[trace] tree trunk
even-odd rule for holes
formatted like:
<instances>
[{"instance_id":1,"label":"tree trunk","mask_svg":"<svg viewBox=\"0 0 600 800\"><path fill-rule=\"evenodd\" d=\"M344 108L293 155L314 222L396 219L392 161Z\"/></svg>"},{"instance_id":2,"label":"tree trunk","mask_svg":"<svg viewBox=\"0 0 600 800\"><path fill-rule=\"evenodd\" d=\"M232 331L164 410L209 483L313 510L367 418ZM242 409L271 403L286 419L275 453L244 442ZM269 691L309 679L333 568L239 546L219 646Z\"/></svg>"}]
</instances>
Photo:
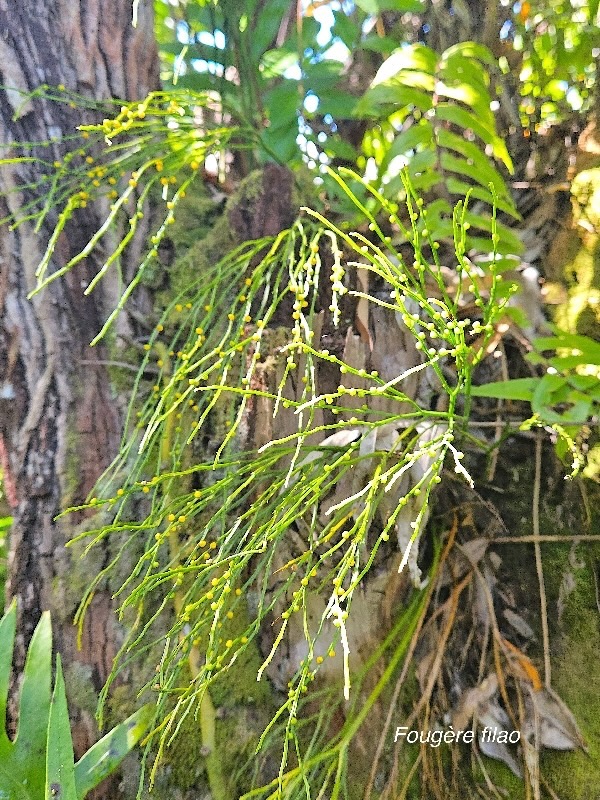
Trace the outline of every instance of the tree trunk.
<instances>
[{"instance_id":1,"label":"tree trunk","mask_svg":"<svg viewBox=\"0 0 600 800\"><path fill-rule=\"evenodd\" d=\"M36 284L35 272L61 208L51 211L38 232L30 221L14 229L3 226L0 234L0 447L8 498L13 507L14 523L10 538L8 597L17 596L19 615L15 667L18 672L23 666L27 643L43 609L52 609L54 636L73 686L77 676L98 691L107 676L118 644L109 591L97 591L85 621L80 650L72 622L78 599L76 588L87 584L89 565L76 562L65 546L82 515L54 519L65 507L83 502L98 478L117 453L120 438L122 401L111 385L104 348L88 346L112 306L117 290L108 276L102 289L85 298L82 288L101 266L101 254L94 253L72 272L29 301L28 296ZM98 121L101 100L141 98L158 86L158 62L153 32L152 5L148 0L139 3L137 28L132 27L132 0L23 0L18 3L1 0L0 13L0 143L2 158L20 155L23 142L47 142L24 153L39 160L4 167L0 172L1 218L43 195L47 183L40 183L53 161L60 161L72 147L77 125ZM78 211L61 236L50 270L57 270L82 248L102 222L102 209L96 204ZM93 708L70 709L75 712L74 743L79 754L90 746L95 736ZM60 103L34 91L45 85L53 88L47 93L65 97Z\"/></svg>"}]
</instances>

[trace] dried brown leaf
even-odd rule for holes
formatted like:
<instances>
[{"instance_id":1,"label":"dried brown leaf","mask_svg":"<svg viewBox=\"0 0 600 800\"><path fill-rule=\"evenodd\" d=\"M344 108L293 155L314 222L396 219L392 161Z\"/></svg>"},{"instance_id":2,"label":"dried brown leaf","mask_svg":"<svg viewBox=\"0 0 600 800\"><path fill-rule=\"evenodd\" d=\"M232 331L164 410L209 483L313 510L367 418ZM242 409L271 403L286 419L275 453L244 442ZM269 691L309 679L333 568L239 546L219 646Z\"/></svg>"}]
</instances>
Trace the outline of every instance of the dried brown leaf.
<instances>
[{"instance_id":1,"label":"dried brown leaf","mask_svg":"<svg viewBox=\"0 0 600 800\"><path fill-rule=\"evenodd\" d=\"M480 709L498 692L498 679L495 673L490 673L479 685L464 692L452 717L454 730L465 729L474 715L478 717Z\"/></svg>"},{"instance_id":2,"label":"dried brown leaf","mask_svg":"<svg viewBox=\"0 0 600 800\"><path fill-rule=\"evenodd\" d=\"M528 713L526 734L533 734L532 721L537 717L539 721L539 738L542 745L549 748L561 750L582 749L587 752L587 746L573 715L564 702L552 688L545 688L537 692L530 692L527 704Z\"/></svg>"}]
</instances>

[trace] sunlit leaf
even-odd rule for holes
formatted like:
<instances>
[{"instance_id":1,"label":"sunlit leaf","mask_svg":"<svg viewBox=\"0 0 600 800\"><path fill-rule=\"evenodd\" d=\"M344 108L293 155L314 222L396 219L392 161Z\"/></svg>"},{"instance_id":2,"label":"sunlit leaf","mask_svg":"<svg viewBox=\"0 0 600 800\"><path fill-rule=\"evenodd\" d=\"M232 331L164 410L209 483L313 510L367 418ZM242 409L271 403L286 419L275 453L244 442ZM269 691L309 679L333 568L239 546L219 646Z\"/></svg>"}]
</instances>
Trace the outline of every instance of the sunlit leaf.
<instances>
[{"instance_id":1,"label":"sunlit leaf","mask_svg":"<svg viewBox=\"0 0 600 800\"><path fill-rule=\"evenodd\" d=\"M496 65L496 59L489 49L483 45L472 41L460 42L446 49L442 55L442 60L447 60L458 54L465 57L471 58L475 58L491 66Z\"/></svg>"},{"instance_id":2,"label":"sunlit leaf","mask_svg":"<svg viewBox=\"0 0 600 800\"><path fill-rule=\"evenodd\" d=\"M437 54L432 50L424 45L417 44L397 49L381 66L377 72L372 84L373 87L393 77L402 70L418 70L432 75L435 71L438 60Z\"/></svg>"},{"instance_id":3,"label":"sunlit leaf","mask_svg":"<svg viewBox=\"0 0 600 800\"><path fill-rule=\"evenodd\" d=\"M554 78L547 83L543 90L551 99L556 101L564 99L568 86L565 81Z\"/></svg>"},{"instance_id":4,"label":"sunlit leaf","mask_svg":"<svg viewBox=\"0 0 600 800\"><path fill-rule=\"evenodd\" d=\"M455 124L464 130L470 130L487 144L490 145L495 156L504 163L511 172L513 171L512 162L504 141L498 136L493 129L481 123L477 117L464 109L460 108L455 105L441 103L436 108L436 115L439 119L451 122Z\"/></svg>"},{"instance_id":5,"label":"sunlit leaf","mask_svg":"<svg viewBox=\"0 0 600 800\"><path fill-rule=\"evenodd\" d=\"M261 60L261 68L263 76L267 78L283 75L287 70L298 65L298 53L292 49L279 48L266 51Z\"/></svg>"},{"instance_id":6,"label":"sunlit leaf","mask_svg":"<svg viewBox=\"0 0 600 800\"><path fill-rule=\"evenodd\" d=\"M490 109L490 100L488 94L482 95L470 84L463 83L455 85L449 85L439 81L435 85L435 90L438 95L456 100L468 106L477 113L477 117L480 123L493 130L495 124L493 114Z\"/></svg>"},{"instance_id":7,"label":"sunlit leaf","mask_svg":"<svg viewBox=\"0 0 600 800\"><path fill-rule=\"evenodd\" d=\"M357 114L362 116L379 115L385 106L415 107L425 112L429 110L433 105L431 97L428 93L399 84L390 82L375 86L366 92L358 102L356 108Z\"/></svg>"},{"instance_id":8,"label":"sunlit leaf","mask_svg":"<svg viewBox=\"0 0 600 800\"><path fill-rule=\"evenodd\" d=\"M438 72L441 78L450 83L467 83L482 94L489 94L490 79L488 70L476 60L456 54L448 59L441 59Z\"/></svg>"},{"instance_id":9,"label":"sunlit leaf","mask_svg":"<svg viewBox=\"0 0 600 800\"><path fill-rule=\"evenodd\" d=\"M368 14L378 14L383 11L396 11L404 13L417 13L423 10L424 3L423 0L356 0L356 5Z\"/></svg>"}]
</instances>

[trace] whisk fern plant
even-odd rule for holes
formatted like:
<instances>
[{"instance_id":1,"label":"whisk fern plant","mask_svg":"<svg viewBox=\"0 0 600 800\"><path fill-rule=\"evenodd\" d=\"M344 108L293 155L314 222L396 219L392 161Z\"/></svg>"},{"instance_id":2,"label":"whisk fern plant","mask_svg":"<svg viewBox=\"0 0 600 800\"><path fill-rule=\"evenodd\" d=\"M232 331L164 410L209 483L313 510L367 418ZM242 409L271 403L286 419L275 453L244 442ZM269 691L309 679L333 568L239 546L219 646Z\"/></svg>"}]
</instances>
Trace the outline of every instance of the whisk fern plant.
<instances>
[{"instance_id":1,"label":"whisk fern plant","mask_svg":"<svg viewBox=\"0 0 600 800\"><path fill-rule=\"evenodd\" d=\"M481 319L462 319L463 289L447 290L435 259L426 260L421 221L426 222L426 210L407 186L407 203L412 222L413 264L407 265L394 251L372 213L364 209L376 239L345 232L314 210L276 237L242 245L170 305L149 341L150 348L139 375L151 358L161 354L159 379L151 390L139 379L120 458L100 483L98 504L112 517L110 523L81 535L93 543L109 535L137 547L140 533L147 536L142 555L118 593L123 609L138 608L140 621L123 646L107 687L125 658L152 640L153 622L175 596L180 598L151 687L157 694L157 729L161 749L172 742L186 716L201 706L209 687L229 670L257 638L270 614L276 617L274 640L256 677L260 680L269 669L285 637L303 632L304 644L296 649L299 661L288 667L289 694L275 719L287 714L279 780L280 791L292 780L285 771L291 748L299 759L302 746L296 729L304 697L326 657L341 649L344 697L352 697L352 601L407 511L412 517L399 569L407 565L427 517L432 494L448 458L453 468L470 481L453 440L463 418L472 372L506 300L496 300L496 275L485 297L464 255L464 203L458 206L454 217L459 288L467 278ZM390 310L413 336L419 362L391 380L356 367L314 342L323 281L329 263L333 287L330 314L339 316L339 299L346 292ZM286 414L285 434L248 452L245 421L259 403L265 404L276 420ZM447 398L438 411L422 407L402 388L407 378L430 370ZM355 265L368 270L391 287L387 298L347 288L346 272ZM271 322L279 308L292 298L294 311L279 354L273 355ZM220 428L213 420L214 456L195 463L194 443L219 412ZM318 374L324 364L343 378L336 391L320 392ZM264 382L264 357L280 361L276 385L272 389ZM132 518L132 501L146 493L150 507L145 519ZM373 410L368 403L384 397L398 407L393 413ZM234 618L246 615L250 595L254 612L241 633ZM373 197L398 227L402 223L379 194ZM309 615L314 596L321 599L321 614L316 623ZM186 681L187 664L195 650L197 671ZM229 310L218 302L234 285L235 291ZM151 600L156 612L146 619L142 611ZM336 176L341 186L353 196L343 177ZM291 536L305 545L290 548Z\"/></svg>"},{"instance_id":2,"label":"whisk fern plant","mask_svg":"<svg viewBox=\"0 0 600 800\"><path fill-rule=\"evenodd\" d=\"M338 662L345 700L356 703L364 674L353 663L353 649L361 636L353 622L354 605L375 567L408 568L418 584L417 549L435 488L447 463L470 482L454 437L467 415L471 377L509 297L499 292L500 277L493 264L484 283L466 255L468 197L456 207L453 220L456 280L449 286L427 226L427 209L404 174L405 216L358 175L344 169L330 175L365 218L363 231L348 231L318 211L306 208L291 227L275 236L241 244L174 298L151 333L135 384L120 453L86 506L98 509L98 526L75 537L89 548L108 536L116 540L116 556L89 587L78 612L80 622L98 584L114 571L125 553L134 565L117 592L122 616L131 608L137 612L102 695L104 701L119 670L135 655L159 653L151 679L140 689L155 693L157 714L147 753L155 750L152 777L188 715L199 713L204 730L215 720L209 692L253 647L272 621L273 636L256 677L277 673L288 693L259 744L271 742L274 729L282 733L280 771L272 785L251 787L245 796L321 796L329 785L337 798L345 778L349 743L406 650L425 601L425 592L417 592L374 659L393 651L388 667L360 712L316 756L301 721L318 671ZM82 149L58 170L39 220L56 204L62 204L55 231L39 268L37 292L78 264L120 220L125 230L85 291L92 291L109 269L116 267L132 238L153 188L158 188L166 209L137 271L94 343L102 338L142 278L207 153L233 146L240 131L209 125L200 137L195 124L202 104L157 93L138 106L124 106L113 120L82 128ZM356 365L340 347L331 352L321 346L319 333L325 320L339 326L349 300L383 308L412 344L414 364L398 374L386 375ZM80 253L56 271L48 273L60 231L81 206L98 197L110 203L104 223ZM407 384L422 376L431 382L439 399L433 408L419 401ZM257 445L248 422L259 414L275 434ZM213 761L208 774L215 797L227 797L226 781ZM107 140L100 158L85 153L91 136ZM412 254L396 250L387 229L398 232ZM292 640L289 659L275 669L284 640ZM358 270L368 275L377 292L353 281ZM324 372L340 381L337 389L322 389ZM351 188L358 183L372 198L366 206ZM490 247L493 254L498 238L494 211ZM159 369L154 385L146 379L150 363ZM467 301L476 311L477 319L464 318ZM280 321L289 308L289 325Z\"/></svg>"}]
</instances>

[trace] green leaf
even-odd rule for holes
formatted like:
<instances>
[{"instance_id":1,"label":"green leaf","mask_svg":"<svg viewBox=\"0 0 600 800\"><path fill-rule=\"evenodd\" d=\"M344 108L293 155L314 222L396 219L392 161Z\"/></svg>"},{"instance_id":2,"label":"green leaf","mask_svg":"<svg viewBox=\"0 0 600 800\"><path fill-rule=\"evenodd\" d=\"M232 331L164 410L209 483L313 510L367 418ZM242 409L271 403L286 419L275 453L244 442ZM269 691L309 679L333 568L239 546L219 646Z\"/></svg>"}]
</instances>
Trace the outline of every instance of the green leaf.
<instances>
[{"instance_id":1,"label":"green leaf","mask_svg":"<svg viewBox=\"0 0 600 800\"><path fill-rule=\"evenodd\" d=\"M502 161L507 167L512 174L513 171L512 162L504 141L500 137L496 135L495 131L484 125L474 115L467 111L454 105L444 103L440 103L436 108L436 118L446 121L452 122L464 130L470 130L487 144L491 146L495 157Z\"/></svg>"},{"instance_id":2,"label":"green leaf","mask_svg":"<svg viewBox=\"0 0 600 800\"><path fill-rule=\"evenodd\" d=\"M213 26L219 29L223 29L223 21L220 14L216 17L215 15L220 9L211 7L202 3L191 3L186 6L186 19L196 30L213 32ZM158 2L157 7L163 5Z\"/></svg>"},{"instance_id":3,"label":"green leaf","mask_svg":"<svg viewBox=\"0 0 600 800\"><path fill-rule=\"evenodd\" d=\"M313 53L318 46L317 38L321 29L321 23L313 16L304 16L301 28L294 26L290 35L288 35L287 44L300 54L304 52L307 48L313 49ZM268 14L268 2L265 10ZM289 0L287 0L287 5L289 9ZM275 45L274 39L272 44Z\"/></svg>"},{"instance_id":4,"label":"green leaf","mask_svg":"<svg viewBox=\"0 0 600 800\"><path fill-rule=\"evenodd\" d=\"M358 156L358 152L350 143L343 139L339 135L335 134L327 137L327 139L323 145L323 148L327 155L353 162L356 162Z\"/></svg>"},{"instance_id":5,"label":"green leaf","mask_svg":"<svg viewBox=\"0 0 600 800\"><path fill-rule=\"evenodd\" d=\"M306 91L311 91L320 96L321 92L332 89L338 82L343 69L343 64L338 60L327 59L313 64L306 64L304 70L305 76L303 82L304 87Z\"/></svg>"},{"instance_id":6,"label":"green leaf","mask_svg":"<svg viewBox=\"0 0 600 800\"><path fill-rule=\"evenodd\" d=\"M487 97L489 103L491 99L489 91L489 76L486 70L476 61L459 56L455 56L446 62L441 62L439 70L439 75L441 79L453 85L458 84L467 84L475 90L483 97Z\"/></svg>"},{"instance_id":7,"label":"green leaf","mask_svg":"<svg viewBox=\"0 0 600 800\"><path fill-rule=\"evenodd\" d=\"M5 728L6 705L12 659L16 621L16 606L14 600L0 623L0 762L13 783L26 788L35 800L44 797L47 726L49 714L51 686L51 631L49 613L44 613L34 632L27 655L21 692L17 735L13 742L8 738ZM0 789L5 789L0 777ZM13 794L9 792L8 797L12 798Z\"/></svg>"},{"instance_id":8,"label":"green leaf","mask_svg":"<svg viewBox=\"0 0 600 800\"><path fill-rule=\"evenodd\" d=\"M18 730L14 742L8 738L5 728L5 719L16 623L16 605L14 600L0 622L0 800L55 800L59 795L62 800L82 800L86 792L113 771L125 755L139 740L147 728L154 710L153 706L145 706L109 733L85 754L75 767L73 760L73 749L61 661L58 655L54 690L51 694L51 663L52 637L49 611L43 614L31 640L25 666L20 702ZM60 788L60 795L52 792L52 785Z\"/></svg>"},{"instance_id":9,"label":"green leaf","mask_svg":"<svg viewBox=\"0 0 600 800\"><path fill-rule=\"evenodd\" d=\"M129 751L137 744L149 727L155 712L155 706L148 704L141 708L113 729L88 750L75 766L75 777L77 796L80 800L92 789L115 770Z\"/></svg>"},{"instance_id":10,"label":"green leaf","mask_svg":"<svg viewBox=\"0 0 600 800\"><path fill-rule=\"evenodd\" d=\"M179 56L185 48L185 44L178 42L162 43L160 48L162 52L170 55ZM197 49L197 45L188 45L188 51L191 57L197 58L201 57L201 53Z\"/></svg>"},{"instance_id":11,"label":"green leaf","mask_svg":"<svg viewBox=\"0 0 600 800\"><path fill-rule=\"evenodd\" d=\"M449 191L464 198L467 192L470 191L473 198L479 199L493 206L494 200L492 194L481 187L471 185L465 182L451 176L447 176L446 181L446 186ZM504 200L497 198L496 202L497 208L505 212L514 216L514 210L511 205Z\"/></svg>"},{"instance_id":12,"label":"green leaf","mask_svg":"<svg viewBox=\"0 0 600 800\"><path fill-rule=\"evenodd\" d=\"M562 375L546 374L539 381L531 400L532 410L544 420L551 423L584 424L589 417L593 399L588 395L577 391L570 387L568 378ZM551 407L559 404L567 404L571 406L559 414Z\"/></svg>"},{"instance_id":13,"label":"green leaf","mask_svg":"<svg viewBox=\"0 0 600 800\"><path fill-rule=\"evenodd\" d=\"M445 50L442 56L442 61L446 61L458 54L465 57L477 59L491 66L496 65L496 59L490 50L483 45L472 41L464 41L456 44Z\"/></svg>"},{"instance_id":14,"label":"green leaf","mask_svg":"<svg viewBox=\"0 0 600 800\"><path fill-rule=\"evenodd\" d=\"M62 671L60 655L57 655L55 684L51 702L47 734L46 781L46 789L45 796L46 800L56 800L57 796L61 800L79 800L76 790L73 746L63 674Z\"/></svg>"},{"instance_id":15,"label":"green leaf","mask_svg":"<svg viewBox=\"0 0 600 800\"><path fill-rule=\"evenodd\" d=\"M410 46L397 49L384 62L378 70L372 85L375 86L394 77L400 70L418 70L432 75L435 73L438 60L437 53L424 45L419 44L415 44Z\"/></svg>"},{"instance_id":16,"label":"green leaf","mask_svg":"<svg viewBox=\"0 0 600 800\"><path fill-rule=\"evenodd\" d=\"M479 162L476 165L463 158L459 158L448 152L442 152L440 158L440 162L444 170L446 170L457 173L462 176L465 176L478 183L487 191L489 191L489 184L492 183L498 196L505 197L506 195L504 182L498 174L496 180L490 180L495 177L486 170L481 170ZM496 181L500 177L500 184Z\"/></svg>"},{"instance_id":17,"label":"green leaf","mask_svg":"<svg viewBox=\"0 0 600 800\"><path fill-rule=\"evenodd\" d=\"M425 113L433 106L431 95L425 92L405 86L399 83L389 82L385 84L380 84L368 90L358 102L356 108L357 115L363 116L380 115L383 107L388 106L416 107Z\"/></svg>"},{"instance_id":18,"label":"green leaf","mask_svg":"<svg viewBox=\"0 0 600 800\"><path fill-rule=\"evenodd\" d=\"M274 157L281 163L289 163L300 156L299 150L297 144L298 129L297 122L294 120L286 125L272 126L261 133L261 141L268 155Z\"/></svg>"},{"instance_id":19,"label":"green leaf","mask_svg":"<svg viewBox=\"0 0 600 800\"><path fill-rule=\"evenodd\" d=\"M581 360L579 363L586 363L600 365L600 343L586 336L559 331L556 336L550 337L542 337L536 338L533 342L535 348L539 351L565 349L575 350L579 352Z\"/></svg>"},{"instance_id":20,"label":"green leaf","mask_svg":"<svg viewBox=\"0 0 600 800\"><path fill-rule=\"evenodd\" d=\"M340 39L350 51L354 50L360 38L360 27L353 22L348 15L341 11L333 11L335 21L331 31L332 36Z\"/></svg>"},{"instance_id":21,"label":"green leaf","mask_svg":"<svg viewBox=\"0 0 600 800\"><path fill-rule=\"evenodd\" d=\"M319 103L318 110L320 115L328 114L337 119L348 119L353 117L357 102L357 98L349 93L340 91L333 91L329 92L319 92Z\"/></svg>"},{"instance_id":22,"label":"green leaf","mask_svg":"<svg viewBox=\"0 0 600 800\"><path fill-rule=\"evenodd\" d=\"M389 36L380 36L374 33L371 33L364 38L360 43L360 49L378 53L383 55L387 58L397 49L397 40Z\"/></svg>"},{"instance_id":23,"label":"green leaf","mask_svg":"<svg viewBox=\"0 0 600 800\"><path fill-rule=\"evenodd\" d=\"M438 185L443 181L443 176L438 172L434 170L427 170L411 177L411 183L414 190L420 192L427 192L434 186Z\"/></svg>"},{"instance_id":24,"label":"green leaf","mask_svg":"<svg viewBox=\"0 0 600 800\"><path fill-rule=\"evenodd\" d=\"M453 211L452 206L444 199L437 199L427 205L426 225L432 239L435 240L452 237L453 229L452 215Z\"/></svg>"},{"instance_id":25,"label":"green leaf","mask_svg":"<svg viewBox=\"0 0 600 800\"><path fill-rule=\"evenodd\" d=\"M444 128L437 128L436 133L437 142L440 147L451 149L459 153L472 162L477 171L478 182L487 189L491 183L494 187L498 196L512 203L512 199L503 178L490 162L488 158L476 144L455 133ZM515 209L512 216L518 217Z\"/></svg>"},{"instance_id":26,"label":"green leaf","mask_svg":"<svg viewBox=\"0 0 600 800\"><path fill-rule=\"evenodd\" d=\"M414 155L407 166L407 170L410 177L419 173L432 169L436 163L436 153L431 150L424 150Z\"/></svg>"},{"instance_id":27,"label":"green leaf","mask_svg":"<svg viewBox=\"0 0 600 800\"><path fill-rule=\"evenodd\" d=\"M496 253L501 256L512 256L522 251L523 247L521 242L517 240L518 250L514 244L515 240L514 235L504 239L503 233L506 232L510 233L509 229L499 227L498 228L499 239L495 248ZM493 246L491 240L483 237L479 237L472 235L467 235L467 245L469 249L473 249L479 253L491 253ZM527 316L515 306L507 309L506 312L520 327L527 327ZM478 263L483 268L493 266L495 270L498 269L498 260L492 262L478 259ZM514 267L514 258L512 262Z\"/></svg>"},{"instance_id":28,"label":"green leaf","mask_svg":"<svg viewBox=\"0 0 600 800\"><path fill-rule=\"evenodd\" d=\"M429 220L432 215L439 217L446 215L453 215L453 206L445 199L440 198L428 203L426 208L427 214L427 225L429 228Z\"/></svg>"},{"instance_id":29,"label":"green leaf","mask_svg":"<svg viewBox=\"0 0 600 800\"><path fill-rule=\"evenodd\" d=\"M431 124L425 120L417 124L414 124L406 130L401 133L394 139L381 164L381 169L384 170L394 157L403 155L410 151L415 149L420 146L430 147L433 143L433 130Z\"/></svg>"},{"instance_id":30,"label":"green leaf","mask_svg":"<svg viewBox=\"0 0 600 800\"><path fill-rule=\"evenodd\" d=\"M15 600L13 600L0 622L0 756L6 751L6 747L9 743L6 731L6 713L11 671L17 613Z\"/></svg>"},{"instance_id":31,"label":"green leaf","mask_svg":"<svg viewBox=\"0 0 600 800\"><path fill-rule=\"evenodd\" d=\"M297 126L297 119L299 107L301 103L301 95L299 91L299 85L297 81L287 79L279 85L266 94L264 100L266 109L270 123L270 128L274 129L279 128L286 128L292 124Z\"/></svg>"},{"instance_id":32,"label":"green leaf","mask_svg":"<svg viewBox=\"0 0 600 800\"><path fill-rule=\"evenodd\" d=\"M591 399L586 396L573 394L569 397L569 401L573 405L561 414L556 415L562 424L582 425L589 421L589 419L592 414L591 408L592 404Z\"/></svg>"},{"instance_id":33,"label":"green leaf","mask_svg":"<svg viewBox=\"0 0 600 800\"><path fill-rule=\"evenodd\" d=\"M495 121L494 116L490 108L490 97L487 91L484 93L477 91L473 85L465 83L459 83L455 85L450 85L439 80L435 86L436 93L442 97L447 97L460 102L468 106L477 113L477 117L480 123L493 131L495 128Z\"/></svg>"},{"instance_id":34,"label":"green leaf","mask_svg":"<svg viewBox=\"0 0 600 800\"><path fill-rule=\"evenodd\" d=\"M539 379L533 378L523 378L484 384L479 386L471 386L471 396L511 400L531 401Z\"/></svg>"},{"instance_id":35,"label":"green leaf","mask_svg":"<svg viewBox=\"0 0 600 800\"><path fill-rule=\"evenodd\" d=\"M202 92L222 87L222 79L208 72L201 72L190 70L185 74L178 77L177 82L176 89L189 89L198 92Z\"/></svg>"},{"instance_id":36,"label":"green leaf","mask_svg":"<svg viewBox=\"0 0 600 800\"><path fill-rule=\"evenodd\" d=\"M564 401L568 393L568 386L565 376L554 374L545 374L538 382L532 400L538 407Z\"/></svg>"},{"instance_id":37,"label":"green leaf","mask_svg":"<svg viewBox=\"0 0 600 800\"><path fill-rule=\"evenodd\" d=\"M367 14L372 15L376 15L383 11L396 11L404 13L417 13L423 10L424 4L423 0L356 0L356 5Z\"/></svg>"},{"instance_id":38,"label":"green leaf","mask_svg":"<svg viewBox=\"0 0 600 800\"><path fill-rule=\"evenodd\" d=\"M35 630L30 643L25 665L19 708L19 720L16 738L14 742L13 761L18 772L27 776L29 786L33 795L39 797L44 797L45 775L45 760L47 729L50 709L51 689L51 665L52 637L50 616L49 612L44 612Z\"/></svg>"},{"instance_id":39,"label":"green leaf","mask_svg":"<svg viewBox=\"0 0 600 800\"><path fill-rule=\"evenodd\" d=\"M262 75L266 78L270 78L283 75L285 71L298 65L298 53L290 48L276 48L265 52L261 60L261 67Z\"/></svg>"},{"instance_id":40,"label":"green leaf","mask_svg":"<svg viewBox=\"0 0 600 800\"><path fill-rule=\"evenodd\" d=\"M519 237L514 231L498 222L497 227L497 231L501 241L508 245L510 252L517 254L522 250L522 242ZM466 221L470 224L472 230L480 230L488 232L491 236L493 225L490 217L467 212L465 216ZM487 246L491 250L491 239Z\"/></svg>"},{"instance_id":41,"label":"green leaf","mask_svg":"<svg viewBox=\"0 0 600 800\"><path fill-rule=\"evenodd\" d=\"M568 381L570 386L572 386L579 391L584 393L595 401L600 401L600 381L597 377L590 375L577 375L570 375Z\"/></svg>"},{"instance_id":42,"label":"green leaf","mask_svg":"<svg viewBox=\"0 0 600 800\"><path fill-rule=\"evenodd\" d=\"M256 61L263 53L274 45L277 34L281 26L282 21L289 8L289 0L269 0L269 3L265 5L262 13L252 14L252 35L246 37L250 50Z\"/></svg>"},{"instance_id":43,"label":"green leaf","mask_svg":"<svg viewBox=\"0 0 600 800\"><path fill-rule=\"evenodd\" d=\"M586 356L580 355L558 355L547 359L539 359L539 361L547 361L548 364L559 371L571 370L580 366L585 366L591 364L596 366L596 362L590 360ZM535 361L535 354L528 354L528 359L531 355L531 361Z\"/></svg>"},{"instance_id":44,"label":"green leaf","mask_svg":"<svg viewBox=\"0 0 600 800\"><path fill-rule=\"evenodd\" d=\"M0 762L0 800L34 800L24 786L9 773Z\"/></svg>"}]
</instances>

